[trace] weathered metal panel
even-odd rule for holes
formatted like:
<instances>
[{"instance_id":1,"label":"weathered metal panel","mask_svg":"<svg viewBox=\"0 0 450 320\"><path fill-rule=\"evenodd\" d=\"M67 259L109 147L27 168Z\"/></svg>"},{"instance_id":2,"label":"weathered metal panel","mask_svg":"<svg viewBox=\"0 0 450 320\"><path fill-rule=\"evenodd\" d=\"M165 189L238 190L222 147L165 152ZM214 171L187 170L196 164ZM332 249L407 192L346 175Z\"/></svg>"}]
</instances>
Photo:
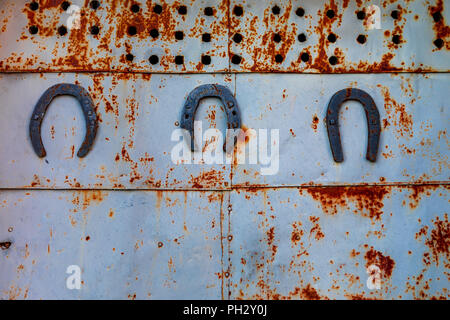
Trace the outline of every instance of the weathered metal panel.
<instances>
[{"instance_id":1,"label":"weathered metal panel","mask_svg":"<svg viewBox=\"0 0 450 320\"><path fill-rule=\"evenodd\" d=\"M32 10L30 6L31 1L22 0L18 1L3 1L0 5L2 20L2 32L0 36L0 71L87 71L166 72L182 73L187 72L216 72L229 70L226 1L198 0L185 4L186 14L179 14L179 7L184 4L174 0L166 0L157 2L147 1L100 1L100 6L94 11L87 0L73 0L74 9L63 9L64 0L48 1L41 1L38 10ZM206 16L203 9L209 6L213 8L213 16ZM79 27L74 26L69 30L69 24L79 16ZM201 63L204 55L211 56L210 64ZM202 41L202 36L206 33L211 35L209 43ZM175 62L175 56L184 56L183 63L179 64ZM38 29L37 34L31 34L29 28L35 25ZM59 31L60 26L66 27L66 34L60 36ZM90 29L95 26L99 27L98 34L92 34ZM161 13L155 12L155 5L161 5ZM176 38L176 32L183 32L183 38ZM151 56L157 56L157 61L153 63L149 60ZM138 5L138 12L131 11L134 4ZM132 61L127 59L128 54L134 55Z\"/></svg>"},{"instance_id":2,"label":"weathered metal panel","mask_svg":"<svg viewBox=\"0 0 450 320\"><path fill-rule=\"evenodd\" d=\"M426 2L422 1L345 1L303 1L299 0L281 1L274 0L265 1L263 6L259 0L244 1L231 0L231 7L240 6L243 12L240 16L232 13L230 29L232 35L238 33L242 35L242 42L232 44L232 53L243 57L241 64L231 64L231 71L272 72L351 73L355 72L442 71L449 71L449 38L448 27L445 23L448 19L448 11L442 0ZM442 18L438 23L434 21L432 14L440 11ZM379 26L375 20L371 30L369 19L370 15L379 20ZM436 47L433 43L438 38L442 40L441 48ZM359 20L358 15L359 10L365 12L365 18ZM363 44L357 41L359 35L364 36ZM395 9L398 18L393 18L392 13ZM398 36L398 43L394 43L394 36Z\"/></svg>"},{"instance_id":3,"label":"weathered metal panel","mask_svg":"<svg viewBox=\"0 0 450 320\"><path fill-rule=\"evenodd\" d=\"M448 14L443 0L426 2L418 0L414 1L302 1L298 0L282 1L195 0L184 3L171 0L157 2L145 1L116 1L102 2L95 11L87 0L75 0L71 2L75 9L63 8L64 0L50 1L41 1L37 9L33 10L28 0L1 2L0 71L101 71L194 73L231 71L240 72L306 72L319 73L431 71L449 71L449 49ZM75 16L79 15L79 28L69 28ZM177 65L175 56L183 56L183 62ZM359 19L357 14L360 10L365 12L365 18ZM155 5L161 5L161 13L155 12ZM158 56L158 61L150 62L150 56ZM364 43L357 42L358 36L364 36ZM92 27L98 27L98 34L92 34ZM179 8L184 5L186 12L180 14ZM209 35L209 42L204 41L204 33ZM209 65L201 56L209 56ZM177 36L175 32L183 32L183 38ZM306 40L298 40L302 33ZM130 62L127 57L130 53L133 57ZM62 27L67 29L60 34ZM374 17L374 23L369 22Z\"/></svg>"},{"instance_id":4,"label":"weathered metal panel","mask_svg":"<svg viewBox=\"0 0 450 320\"><path fill-rule=\"evenodd\" d=\"M446 182L449 178L447 127L450 119L444 95L438 94L449 89L446 74L430 74L426 76L411 74L392 75L388 77L381 75L236 75L236 95L245 129L280 129L280 146L279 171L272 175L260 175L261 164L250 164L246 146L246 163L231 165L225 164L196 165L192 164L177 165L171 161L171 150L177 143L171 140L172 131L176 129L185 99L189 92L199 84L211 82L223 84L234 91L234 76L196 75L180 77L165 75L145 76L141 75L41 74L15 75L1 75L0 84L5 105L11 106L2 117L3 136L2 173L1 186L5 188L21 187L58 188L205 188L230 188L232 175L234 186L250 185L281 186L368 183ZM84 124L76 99L63 97L53 102L43 122L43 140L48 152L45 159L38 158L33 152L28 135L28 123L34 105L46 88L57 82L78 82L89 90L96 104L100 123L99 132L91 152L86 158L78 159L75 154L83 136ZM357 102L348 102L341 112L340 126L345 159L343 163L335 163L332 158L324 121L327 105L336 88L361 87L373 97L381 115L382 131L377 163L370 163L364 158L367 142L367 125L364 113ZM203 102L204 108L196 118L203 119L204 127L218 127L223 133L226 125L222 102L211 99ZM17 108L28 111L17 114ZM18 133L11 137L9 133L14 131Z\"/></svg>"},{"instance_id":5,"label":"weathered metal panel","mask_svg":"<svg viewBox=\"0 0 450 320\"><path fill-rule=\"evenodd\" d=\"M449 255L448 186L429 186L371 186L239 189L231 193L231 201L233 208L231 215L230 270L231 274L230 299L432 299L449 299ZM380 273L381 287L377 290L368 288L367 281L370 275L367 270L372 265L378 266Z\"/></svg>"},{"instance_id":6,"label":"weathered metal panel","mask_svg":"<svg viewBox=\"0 0 450 320\"><path fill-rule=\"evenodd\" d=\"M247 157L245 164L238 164L233 167L233 186L259 185L268 186L326 185L335 184L432 182L449 180L449 167L448 156L449 144L447 129L450 122L447 98L443 93L449 90L448 76L444 74L340 75L319 75L237 74L236 79L236 96L239 102L244 126L251 129L279 129L279 170L270 175L261 175L261 168L268 165L249 164L249 149L252 142L251 134L244 149L239 151ZM367 148L367 123L364 111L359 103L353 101L345 102L341 109L339 124L344 156L344 162L338 163L334 162L327 133L325 120L328 103L335 92L348 87L356 87L369 93L374 100L380 113L382 127L377 161L373 163L366 160L365 156ZM260 135L253 137L256 143L261 144Z\"/></svg>"},{"instance_id":7,"label":"weathered metal panel","mask_svg":"<svg viewBox=\"0 0 450 320\"><path fill-rule=\"evenodd\" d=\"M0 188L41 188L148 189L223 189L231 187L231 164L178 164L171 161L171 152L177 143L171 140L173 131L178 129L183 105L190 91L200 84L209 83L220 83L234 92L234 77L227 75L199 75L191 76L127 74L6 74L0 75L0 89L2 93L3 113L0 122L4 130L0 137L2 147L0 175ZM84 137L85 125L79 102L71 97L57 97L51 104L42 124L43 143L47 151L46 158L39 158L34 152L30 141L28 128L33 109L40 97L48 87L61 82L77 83L87 89L94 101L99 122L98 133L91 150L85 158L77 158L76 153ZM216 127L224 132L226 124L222 101L214 98L204 98L200 104L196 119L202 121L203 131L210 127Z\"/></svg>"},{"instance_id":8,"label":"weathered metal panel","mask_svg":"<svg viewBox=\"0 0 450 320\"><path fill-rule=\"evenodd\" d=\"M46 191L42 190L24 191L0 191L0 243L11 242L8 249L2 247L0 251L0 299L222 299L225 293L224 275L228 260L222 249L227 239L223 236L224 228L229 224L223 192L111 191L90 190L76 191ZM70 290L66 287L67 269L71 264L81 267L82 290Z\"/></svg>"},{"instance_id":9,"label":"weathered metal panel","mask_svg":"<svg viewBox=\"0 0 450 320\"><path fill-rule=\"evenodd\" d=\"M449 147L447 129L450 122L447 103L449 60L448 4L445 0L303 1L209 0L115 1L72 0L0 1L0 87L2 106L0 146L0 299L246 299L449 299ZM261 152L256 152L260 163L251 165L247 150L263 136L245 138L246 163L188 164L172 162L174 130L180 129L182 110L190 91L202 84L221 84L236 97L244 130L279 130L277 166L273 174L262 174ZM34 106L46 89L59 82L82 85L93 98L99 127L92 149L83 159L75 155L86 133L83 113L76 98L62 96L53 100L40 130L47 155L40 159L31 146L29 128ZM345 161L334 163L325 123L327 105L335 92L347 88L361 88L374 99L381 117L381 139L376 163L365 160L368 124L359 102L345 102L338 120ZM217 98L206 98L201 102L195 119L202 120L202 129L218 128L223 134L227 126L224 105ZM81 290L68 290L69 265L81 266ZM242 150L235 149L234 156L242 155ZM213 142L207 139L202 150Z\"/></svg>"}]
</instances>

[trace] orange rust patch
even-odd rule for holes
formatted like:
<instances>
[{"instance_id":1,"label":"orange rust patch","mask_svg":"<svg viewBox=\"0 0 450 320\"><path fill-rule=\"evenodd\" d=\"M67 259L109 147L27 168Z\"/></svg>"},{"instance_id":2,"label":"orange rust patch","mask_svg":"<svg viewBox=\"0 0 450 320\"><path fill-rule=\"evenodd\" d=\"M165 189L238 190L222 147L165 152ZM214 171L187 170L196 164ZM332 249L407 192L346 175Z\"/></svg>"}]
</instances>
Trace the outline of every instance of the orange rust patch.
<instances>
[{"instance_id":1,"label":"orange rust patch","mask_svg":"<svg viewBox=\"0 0 450 320\"><path fill-rule=\"evenodd\" d=\"M301 293L301 297L306 300L320 300L321 298L317 291L309 284L308 283L307 287L302 289Z\"/></svg>"},{"instance_id":2,"label":"orange rust patch","mask_svg":"<svg viewBox=\"0 0 450 320\"><path fill-rule=\"evenodd\" d=\"M293 137L296 137L296 135L291 127L290 132Z\"/></svg>"},{"instance_id":3,"label":"orange rust patch","mask_svg":"<svg viewBox=\"0 0 450 320\"><path fill-rule=\"evenodd\" d=\"M76 206L80 206L81 203L81 206L82 210L85 210L92 205L96 205L100 204L104 200L108 193L104 191L100 190L79 190L81 191L74 192L74 198L72 199L72 203ZM74 225L74 223L71 224Z\"/></svg>"},{"instance_id":4,"label":"orange rust patch","mask_svg":"<svg viewBox=\"0 0 450 320\"><path fill-rule=\"evenodd\" d=\"M318 291L309 284L302 288L296 287L287 295L282 295L275 292L271 289L267 287L263 280L258 281L258 285L264 292L254 295L250 297L246 297L242 290L239 291L239 295L236 300L246 299L255 300L289 300L293 299L316 300L328 300L329 298L320 294Z\"/></svg>"},{"instance_id":5,"label":"orange rust patch","mask_svg":"<svg viewBox=\"0 0 450 320\"><path fill-rule=\"evenodd\" d=\"M375 298L371 298L365 297L361 294L357 294L355 295L346 295L346 298L352 300L376 300Z\"/></svg>"},{"instance_id":6,"label":"orange rust patch","mask_svg":"<svg viewBox=\"0 0 450 320\"><path fill-rule=\"evenodd\" d=\"M450 28L447 24L446 26L444 15L442 14L444 11L444 7L443 0L438 0L435 6L431 6L429 7L429 11L430 15L437 14L435 13L440 13L440 20L436 22L434 22L433 29L435 33L436 39L442 39L444 43L446 51L450 49L450 42L448 41L450 36Z\"/></svg>"},{"instance_id":7,"label":"orange rust patch","mask_svg":"<svg viewBox=\"0 0 450 320\"><path fill-rule=\"evenodd\" d=\"M440 186L436 185L410 185L406 187L410 190L411 190L411 194L409 196L410 201L408 206L412 209L418 208L417 207L420 202L422 198L422 195L431 196L431 191L436 189Z\"/></svg>"},{"instance_id":8,"label":"orange rust patch","mask_svg":"<svg viewBox=\"0 0 450 320\"><path fill-rule=\"evenodd\" d=\"M319 217L311 216L310 215L309 219L313 225L313 226L310 230L310 235L314 235L314 238L317 240L321 240L326 235L324 235L318 222L319 222L320 218Z\"/></svg>"},{"instance_id":9,"label":"orange rust patch","mask_svg":"<svg viewBox=\"0 0 450 320\"><path fill-rule=\"evenodd\" d=\"M434 227L431 231L429 238L424 242L428 247L434 261L438 266L440 257L443 256L446 267L450 267L449 259L450 257L449 247L450 245L450 225L448 221L448 216L449 215L445 214L443 220L440 220L439 217L436 217L433 222L434 223Z\"/></svg>"},{"instance_id":10,"label":"orange rust patch","mask_svg":"<svg viewBox=\"0 0 450 320\"><path fill-rule=\"evenodd\" d=\"M315 132L317 132L318 122L319 124L319 119L317 115L315 113L313 116L311 127Z\"/></svg>"},{"instance_id":11,"label":"orange rust patch","mask_svg":"<svg viewBox=\"0 0 450 320\"><path fill-rule=\"evenodd\" d=\"M382 210L384 206L383 201L384 197L391 192L391 187L387 186L354 186L350 187L309 187L306 189L313 199L320 202L323 212L327 214L337 214L339 207L349 209L349 202L353 202L356 208L354 212L363 216L379 220L383 212Z\"/></svg>"},{"instance_id":12,"label":"orange rust patch","mask_svg":"<svg viewBox=\"0 0 450 320\"><path fill-rule=\"evenodd\" d=\"M291 235L291 242L295 245L297 245L301 239L304 234L304 231L300 228L301 226L301 222L297 222L292 224L293 229Z\"/></svg>"},{"instance_id":13,"label":"orange rust patch","mask_svg":"<svg viewBox=\"0 0 450 320\"><path fill-rule=\"evenodd\" d=\"M374 250L372 246L371 249L367 251L364 257L366 261L366 268L367 268L371 265L375 265L379 267L381 271L384 278L386 278L390 277L395 266L395 263L393 259L388 256L383 255L381 252Z\"/></svg>"},{"instance_id":14,"label":"orange rust patch","mask_svg":"<svg viewBox=\"0 0 450 320\"><path fill-rule=\"evenodd\" d=\"M350 256L351 258L355 258L356 256L360 255L360 252L359 252L354 249L352 249L351 253L350 251Z\"/></svg>"},{"instance_id":15,"label":"orange rust patch","mask_svg":"<svg viewBox=\"0 0 450 320\"><path fill-rule=\"evenodd\" d=\"M206 172L202 172L199 176L195 177L194 178L191 174L191 178L189 182L192 186L194 188L200 188L198 189L205 188L220 185L224 183L225 179L223 173L215 170L211 170Z\"/></svg>"},{"instance_id":16,"label":"orange rust patch","mask_svg":"<svg viewBox=\"0 0 450 320\"><path fill-rule=\"evenodd\" d=\"M31 183L31 187L33 187L40 186L41 184L39 177L35 174L33 176L33 181Z\"/></svg>"},{"instance_id":17,"label":"orange rust patch","mask_svg":"<svg viewBox=\"0 0 450 320\"><path fill-rule=\"evenodd\" d=\"M278 247L274 244L274 227L271 227L267 232L267 243L269 247L272 252L272 259L274 258L277 252Z\"/></svg>"},{"instance_id":18,"label":"orange rust patch","mask_svg":"<svg viewBox=\"0 0 450 320\"><path fill-rule=\"evenodd\" d=\"M383 119L383 125L385 128L392 124L397 132L398 139L399 138L403 137L408 138L413 138L413 129L412 131L413 124L412 115L408 113L405 105L397 103L397 101L391 97L390 92L388 88L379 84L376 86L379 87L384 98L385 103L384 106L386 111L387 119Z\"/></svg>"}]
</instances>

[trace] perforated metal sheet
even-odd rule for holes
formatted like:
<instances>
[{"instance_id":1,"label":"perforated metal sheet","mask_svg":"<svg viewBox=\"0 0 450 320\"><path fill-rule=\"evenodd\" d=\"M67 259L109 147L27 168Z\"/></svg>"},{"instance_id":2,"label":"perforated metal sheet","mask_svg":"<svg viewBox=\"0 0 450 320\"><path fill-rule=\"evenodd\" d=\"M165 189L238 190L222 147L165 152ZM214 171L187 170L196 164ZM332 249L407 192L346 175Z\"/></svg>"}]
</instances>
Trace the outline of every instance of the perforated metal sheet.
<instances>
[{"instance_id":1,"label":"perforated metal sheet","mask_svg":"<svg viewBox=\"0 0 450 320\"><path fill-rule=\"evenodd\" d=\"M241 43L232 43L231 51L243 57L240 65L231 64L232 71L270 72L270 71L327 73L364 72L417 71L449 71L449 33L443 18L438 24L430 14L440 11L443 17L448 17L448 10L444 10L443 1L370 1L267 1L263 6L259 0L244 1L231 0L230 7L241 6L244 12L241 16L231 15L230 34L240 33L243 39ZM371 15L379 18L379 25L370 30L369 16L371 12L371 5L375 5L379 14ZM439 50L432 42L442 37L443 47ZM356 14L360 11L366 12L365 18L360 20ZM357 41L359 35L365 36L364 44ZM395 20L391 15L394 10L399 14ZM393 42L394 35L399 37L399 44ZM299 8L303 11L301 17L297 13ZM329 60L336 58L335 64ZM447 29L443 34L442 28Z\"/></svg>"},{"instance_id":2,"label":"perforated metal sheet","mask_svg":"<svg viewBox=\"0 0 450 320\"><path fill-rule=\"evenodd\" d=\"M0 5L1 23L0 46L0 71L106 71L192 73L203 72L307 72L318 73L430 71L445 72L450 69L449 48L448 13L443 0L429 1L306 1L237 1L198 0L185 2L175 1L100 1L100 7L94 11L90 6L90 1L75 0L70 2L80 10L62 9L62 1L40 1L39 9L32 11L29 0L3 1ZM79 28L68 29L74 16L79 12L80 21ZM356 14L361 10L367 13L361 21ZM66 27L68 33L61 35L58 31L61 26ZM175 56L184 56L181 65L175 62ZM371 15L371 5L375 5L379 14ZM178 10L183 4L186 8L186 14L180 14ZM369 20L372 15L380 22L372 25ZM158 61L153 64L148 60L152 56L158 56ZM366 37L364 43L356 42L359 35ZM157 4L162 8L160 14L153 11ZM94 26L99 28L97 35L90 32ZM333 42L327 39L333 33L337 39ZM183 39L175 37L178 31L183 32ZM204 34L209 34L210 42L204 42ZM329 63L330 57L336 57L336 64ZM137 13L131 10L134 4L139 6ZM208 15L204 8L212 8L212 15ZM301 34L305 34L305 42L298 41ZM37 27L35 35L30 32L30 27ZM237 42L236 33L241 34L241 40ZM210 61L202 60L202 56L209 56ZM241 14L236 10L236 6L243 8ZM392 11L397 11L396 19L392 17ZM127 54L133 56L132 61L127 60ZM298 9L303 9L303 15L299 16ZM277 33L281 39L274 38Z\"/></svg>"},{"instance_id":3,"label":"perforated metal sheet","mask_svg":"<svg viewBox=\"0 0 450 320\"><path fill-rule=\"evenodd\" d=\"M75 13L68 14L62 7L63 0L51 1L41 1L37 11L30 10L29 1L2 1L1 8L3 25L0 37L0 71L94 71L184 72L215 72L228 70L226 1L218 1L200 0L187 3L187 14L178 14L178 8L183 4L173 0L157 2L145 1L100 1L100 7L94 11L89 5L90 1L75 0L70 3L79 7L80 21L79 28L68 29L68 20L71 16L76 17ZM211 63L207 66L200 61L203 54L211 57ZM209 5L213 8L213 16L206 16L203 9ZM67 27L67 34L62 36L57 32L60 26ZM175 64L175 56L184 56L183 64ZM212 35L210 42L201 41L204 33ZM30 34L30 26L38 26L38 34ZM154 55L158 57L158 63L152 64L148 59ZM93 26L100 27L97 35L90 34ZM183 32L183 40L177 40L175 33L179 31ZM134 13L131 9L132 4L139 4L139 11ZM162 6L161 14L155 13L154 8L157 4ZM132 61L127 60L127 53L134 56ZM130 27L136 29L130 33ZM157 29L157 34L150 32Z\"/></svg>"}]
</instances>

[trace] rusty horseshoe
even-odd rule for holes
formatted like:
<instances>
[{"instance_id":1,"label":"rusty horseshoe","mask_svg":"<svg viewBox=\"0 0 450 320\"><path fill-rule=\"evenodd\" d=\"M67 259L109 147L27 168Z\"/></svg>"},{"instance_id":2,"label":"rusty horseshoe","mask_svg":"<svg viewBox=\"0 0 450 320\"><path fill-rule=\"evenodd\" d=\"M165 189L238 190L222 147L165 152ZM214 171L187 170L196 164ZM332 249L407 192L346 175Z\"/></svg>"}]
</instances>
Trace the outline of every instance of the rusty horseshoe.
<instances>
[{"instance_id":1,"label":"rusty horseshoe","mask_svg":"<svg viewBox=\"0 0 450 320\"><path fill-rule=\"evenodd\" d=\"M380 117L378 110L374 101L370 95L364 91L356 88L348 88L336 92L332 97L328 105L326 117L326 122L329 140L333 156L335 162L343 162L343 154L338 121L339 117L339 110L343 102L350 100L354 100L360 102L363 106L366 116L368 127L368 139L366 159L372 162L376 161L381 130Z\"/></svg>"},{"instance_id":2,"label":"rusty horseshoe","mask_svg":"<svg viewBox=\"0 0 450 320\"><path fill-rule=\"evenodd\" d=\"M241 126L241 121L239 109L236 99L227 87L216 84L206 84L197 87L190 92L184 105L181 117L180 127L188 131L191 137L191 151L195 151L194 128L194 124L195 114L199 104L200 100L206 97L213 97L220 98L225 107L225 111L227 116L227 129L239 129ZM223 147L224 151L226 151L226 144L227 138ZM236 144L236 139L233 143Z\"/></svg>"},{"instance_id":3,"label":"rusty horseshoe","mask_svg":"<svg viewBox=\"0 0 450 320\"><path fill-rule=\"evenodd\" d=\"M48 88L40 98L35 107L31 119L29 129L32 145L35 152L39 157L44 157L46 152L42 142L41 133L41 125L49 105L56 96L65 95L69 95L75 97L79 101L85 118L86 126L86 133L85 138L77 154L79 158L86 156L91 148L96 135L98 123L93 101L88 92L82 87L76 84L60 83Z\"/></svg>"}]
</instances>

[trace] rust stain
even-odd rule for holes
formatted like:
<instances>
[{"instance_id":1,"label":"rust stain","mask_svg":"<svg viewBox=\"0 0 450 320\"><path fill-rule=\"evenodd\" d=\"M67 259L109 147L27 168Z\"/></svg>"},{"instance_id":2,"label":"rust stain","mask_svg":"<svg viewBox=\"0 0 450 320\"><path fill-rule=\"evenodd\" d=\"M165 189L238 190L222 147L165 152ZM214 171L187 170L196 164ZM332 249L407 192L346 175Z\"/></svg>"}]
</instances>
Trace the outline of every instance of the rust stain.
<instances>
[{"instance_id":1,"label":"rust stain","mask_svg":"<svg viewBox=\"0 0 450 320\"><path fill-rule=\"evenodd\" d=\"M315 289L309 284L306 287L301 290L301 297L306 300L320 300L321 298L321 297Z\"/></svg>"},{"instance_id":2,"label":"rust stain","mask_svg":"<svg viewBox=\"0 0 450 320\"><path fill-rule=\"evenodd\" d=\"M365 295L359 294L347 294L345 295L347 299L352 300L378 300L375 298L370 298L363 296Z\"/></svg>"},{"instance_id":3,"label":"rust stain","mask_svg":"<svg viewBox=\"0 0 450 320\"><path fill-rule=\"evenodd\" d=\"M434 6L430 6L428 11L433 18L434 22L433 29L435 33L435 37L434 42L437 48L434 50L440 50L444 45L446 50L450 50L450 44L449 40L450 34L450 27L445 23L445 19L443 15L444 9L444 4L443 0L437 0L436 5Z\"/></svg>"},{"instance_id":4,"label":"rust stain","mask_svg":"<svg viewBox=\"0 0 450 320\"><path fill-rule=\"evenodd\" d=\"M311 127L314 131L314 132L318 132L317 131L319 120L318 116L315 113L313 116Z\"/></svg>"},{"instance_id":5,"label":"rust stain","mask_svg":"<svg viewBox=\"0 0 450 320\"><path fill-rule=\"evenodd\" d=\"M274 232L275 227L271 227L267 232L267 242L268 246L271 251L272 256L272 260L273 260L277 252L278 248L278 246L274 244L275 233Z\"/></svg>"},{"instance_id":6,"label":"rust stain","mask_svg":"<svg viewBox=\"0 0 450 320\"><path fill-rule=\"evenodd\" d=\"M383 213L383 199L391 193L391 187L387 186L354 186L350 187L309 187L306 189L313 199L320 202L323 212L327 214L338 214L338 208L349 209L349 204L350 202L354 203L355 207L354 213L376 220L380 220Z\"/></svg>"},{"instance_id":7,"label":"rust stain","mask_svg":"<svg viewBox=\"0 0 450 320\"><path fill-rule=\"evenodd\" d=\"M12 243L10 241L6 241L4 242L0 242L0 247L2 250L6 250L9 249Z\"/></svg>"},{"instance_id":8,"label":"rust stain","mask_svg":"<svg viewBox=\"0 0 450 320\"><path fill-rule=\"evenodd\" d=\"M291 241L293 245L298 245L301 239L304 234L304 232L301 228L301 222L296 222L292 224Z\"/></svg>"},{"instance_id":9,"label":"rust stain","mask_svg":"<svg viewBox=\"0 0 450 320\"><path fill-rule=\"evenodd\" d=\"M191 177L188 183L194 188L199 189L211 187L218 186L222 185L225 181L224 173L213 169L209 171L203 171L200 175L195 177L191 175Z\"/></svg>"},{"instance_id":10,"label":"rust stain","mask_svg":"<svg viewBox=\"0 0 450 320\"><path fill-rule=\"evenodd\" d=\"M422 255L423 268L417 275L408 277L406 284L406 288L405 292L411 292L415 300L416 299L427 299L429 300L442 299L446 300L450 297L446 287L440 293L435 291L433 296L427 292L431 289L430 284L431 278L426 278L425 275L430 267L432 266L432 262L437 268L441 264L447 271L450 267L450 256L449 252L450 238L450 226L448 220L448 215L446 212L442 218L436 217L431 220L432 225L424 225L415 235L415 239L418 241L422 241L428 249ZM422 219L417 219L420 224Z\"/></svg>"},{"instance_id":11,"label":"rust stain","mask_svg":"<svg viewBox=\"0 0 450 320\"><path fill-rule=\"evenodd\" d=\"M326 236L323 233L319 223L320 217L310 216L309 219L313 225L313 226L310 230L310 234L312 237L313 235L316 240L320 240Z\"/></svg>"},{"instance_id":12,"label":"rust stain","mask_svg":"<svg viewBox=\"0 0 450 320\"><path fill-rule=\"evenodd\" d=\"M147 0L137 13L130 10L134 2L129 0L111 2L95 10L90 9L88 0L80 7L80 28L67 29L65 13L61 6L62 0L48 0L40 2L39 10L33 11L28 4L21 10L27 20L27 26L17 34L17 41L31 41L38 49L28 57L19 52L14 52L0 63L0 70L5 71L25 70L41 72L56 71L146 72L152 67L147 56L143 61L138 61L133 54L133 43L159 45L164 53L158 57L157 72L182 72L199 73L208 72L210 68L205 68L200 57L194 61L186 61L182 66L174 66L174 56L180 54L172 46L183 40L175 39L175 32L180 30L187 21L186 16L182 16L176 11L181 2L159 1L162 10L154 13L155 2ZM330 0L315 12L307 13L302 19L315 20L305 24L304 31L300 29L292 2L283 3L278 14L273 14L271 5L265 8L262 16L257 16L250 8L246 8L241 16L235 16L229 0L221 0L213 10L214 19L208 20L201 14L196 14L193 24L183 32L187 38L201 39L206 30L212 37L212 46L204 54L213 57L212 62L214 67L214 57L227 58L236 55L250 57L242 60L240 67L243 71L264 72L299 72L342 73L391 72L405 71L410 72L420 72L435 71L432 67L412 64L408 66L404 62L394 65L391 60L395 57L395 50L408 41L402 36L405 27L408 1L397 6L398 18L393 21L394 28L385 32L385 45L388 49L377 62L370 63L364 60L349 61L342 50L337 46L333 51L327 36L343 24L343 15L349 4L349 0L341 2ZM437 46L434 50L449 49L449 29L441 13L444 12L444 0L438 0L434 6L430 5L427 9L434 20L433 28L435 36L432 42ZM307 43L292 61L285 61L295 48L298 32L318 35L318 42L311 44ZM232 37L237 33L242 34L243 38L240 42L233 45ZM50 62L45 62L39 57L48 52L53 56ZM59 39L50 48L45 40L55 37ZM368 17L371 13L366 11L366 18L361 23L367 27ZM37 34L30 34L29 27L37 27ZM225 37L223 46L218 43L216 37ZM229 70L228 66L214 69L219 72ZM67 33L59 34L60 27L65 27ZM361 1L357 1L358 11L363 5ZM381 4L385 6L395 2L385 1ZM303 54L309 55L305 62L301 58ZM7 19L1 31L6 31ZM393 36L398 36L398 41L391 41ZM126 55L132 55L132 61L126 59ZM336 65L329 62L336 57ZM96 26L98 33L91 32ZM106 13L103 17L99 12ZM413 19L419 19L416 14Z\"/></svg>"},{"instance_id":13,"label":"rust stain","mask_svg":"<svg viewBox=\"0 0 450 320\"><path fill-rule=\"evenodd\" d=\"M293 299L314 300L329 300L329 298L325 296L320 294L310 283L301 288L300 287L296 287L286 295L282 295L275 292L266 286L263 280L259 280L258 284L262 289L263 293L253 295L248 298L242 290L239 291L239 295L235 298L238 300L243 300L241 299L250 300L289 300Z\"/></svg>"},{"instance_id":14,"label":"rust stain","mask_svg":"<svg viewBox=\"0 0 450 320\"><path fill-rule=\"evenodd\" d=\"M422 195L431 196L431 191L436 189L439 188L439 185L410 185L405 188L410 189L411 193L409 196L409 207L412 209L418 208L417 207L420 202L422 198Z\"/></svg>"},{"instance_id":15,"label":"rust stain","mask_svg":"<svg viewBox=\"0 0 450 320\"><path fill-rule=\"evenodd\" d=\"M41 183L39 178L35 173L33 176L33 181L31 183L31 187L34 187L41 186Z\"/></svg>"},{"instance_id":16,"label":"rust stain","mask_svg":"<svg viewBox=\"0 0 450 320\"><path fill-rule=\"evenodd\" d=\"M378 84L377 87L379 87L384 98L385 103L384 106L386 112L387 118L383 119L383 124L386 129L390 124L394 126L398 138L412 138L414 134L413 129L413 124L412 115L408 113L405 104L399 104L390 94L389 88Z\"/></svg>"},{"instance_id":17,"label":"rust stain","mask_svg":"<svg viewBox=\"0 0 450 320\"><path fill-rule=\"evenodd\" d=\"M394 260L390 257L386 255L383 255L380 251L374 250L372 246L366 253L364 257L366 261L366 268L367 268L371 265L375 265L379 267L382 273L383 278L387 278L391 277L395 264Z\"/></svg>"},{"instance_id":18,"label":"rust stain","mask_svg":"<svg viewBox=\"0 0 450 320\"><path fill-rule=\"evenodd\" d=\"M431 231L427 240L426 238L425 244L429 249L430 254L431 252L431 257L438 267L440 261L440 257L442 257L446 268L450 268L450 253L449 249L450 245L450 225L448 220L448 216L446 213L441 221L437 216L433 221L434 227Z\"/></svg>"}]
</instances>

